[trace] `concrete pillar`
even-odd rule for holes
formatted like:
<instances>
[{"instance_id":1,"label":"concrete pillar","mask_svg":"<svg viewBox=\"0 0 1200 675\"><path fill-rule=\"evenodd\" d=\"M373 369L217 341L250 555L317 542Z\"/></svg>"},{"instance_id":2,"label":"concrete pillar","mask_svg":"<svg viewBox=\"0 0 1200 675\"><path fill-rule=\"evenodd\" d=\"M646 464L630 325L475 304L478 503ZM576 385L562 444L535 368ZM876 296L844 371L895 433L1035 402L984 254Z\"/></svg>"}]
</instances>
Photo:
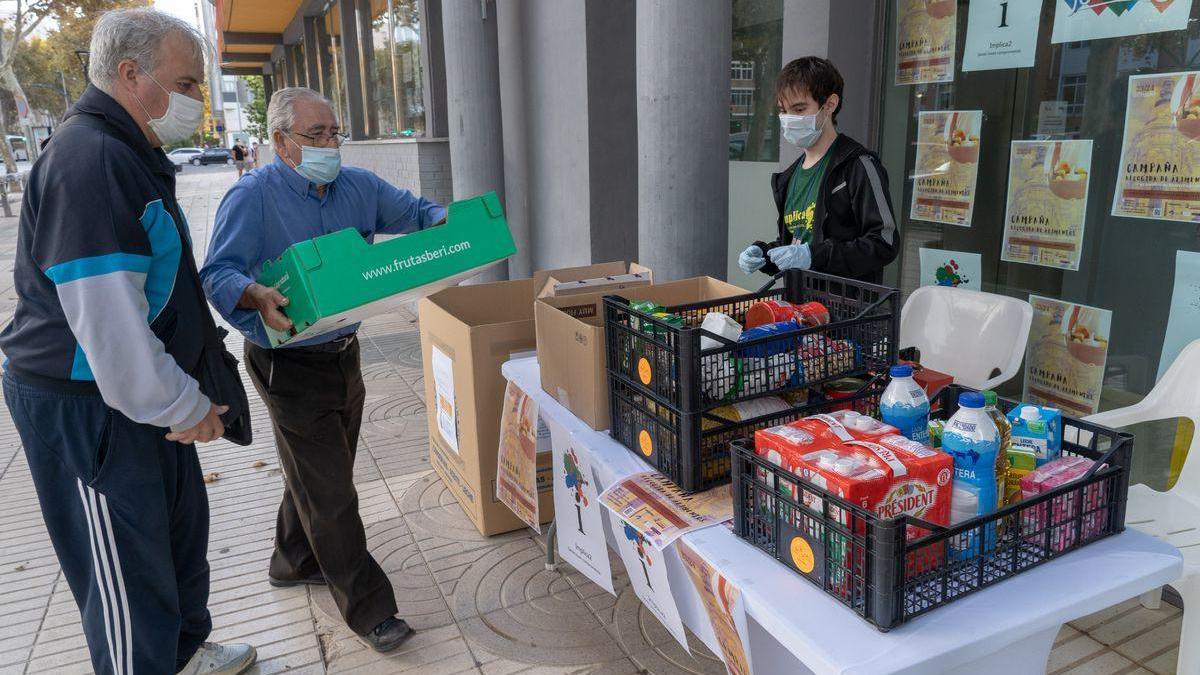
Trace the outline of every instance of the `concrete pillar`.
<instances>
[{"instance_id":1,"label":"concrete pillar","mask_svg":"<svg viewBox=\"0 0 1200 675\"><path fill-rule=\"evenodd\" d=\"M443 138L447 136L444 42L442 19L441 0L420 0L421 34L422 47L421 54L422 82L426 120L426 135L431 138Z\"/></svg>"},{"instance_id":2,"label":"concrete pillar","mask_svg":"<svg viewBox=\"0 0 1200 675\"><path fill-rule=\"evenodd\" d=\"M272 96L275 88L274 85L274 76L270 74L263 74L263 80L264 96L266 105L269 105Z\"/></svg>"},{"instance_id":3,"label":"concrete pillar","mask_svg":"<svg viewBox=\"0 0 1200 675\"><path fill-rule=\"evenodd\" d=\"M640 0L636 3L637 29L638 219L638 252L642 263L654 269L656 280L666 281L700 275L725 277L728 228L728 130L732 18L729 0Z\"/></svg>"},{"instance_id":4,"label":"concrete pillar","mask_svg":"<svg viewBox=\"0 0 1200 675\"><path fill-rule=\"evenodd\" d=\"M349 0L342 0L338 3L339 19L341 30L341 54L346 85L346 102L348 113L350 118L347 122L348 132L353 140L364 140L369 138L365 122L363 84L363 70L361 66L359 43L357 27L356 2Z\"/></svg>"},{"instance_id":5,"label":"concrete pillar","mask_svg":"<svg viewBox=\"0 0 1200 675\"><path fill-rule=\"evenodd\" d=\"M526 72L529 67L526 35L524 28L530 11L537 11L524 0L497 0L498 70L501 83L503 165L506 217L518 252L508 261L510 278L517 279L531 277L534 271L533 226L530 202L529 130L530 118L527 108L529 93Z\"/></svg>"},{"instance_id":6,"label":"concrete pillar","mask_svg":"<svg viewBox=\"0 0 1200 675\"><path fill-rule=\"evenodd\" d=\"M446 77L447 113L452 174L452 193L459 200L494 190L503 199L504 188L503 153L495 2L474 2L462 1L442 3ZM479 278L488 281L508 278L507 265L503 264Z\"/></svg>"}]
</instances>

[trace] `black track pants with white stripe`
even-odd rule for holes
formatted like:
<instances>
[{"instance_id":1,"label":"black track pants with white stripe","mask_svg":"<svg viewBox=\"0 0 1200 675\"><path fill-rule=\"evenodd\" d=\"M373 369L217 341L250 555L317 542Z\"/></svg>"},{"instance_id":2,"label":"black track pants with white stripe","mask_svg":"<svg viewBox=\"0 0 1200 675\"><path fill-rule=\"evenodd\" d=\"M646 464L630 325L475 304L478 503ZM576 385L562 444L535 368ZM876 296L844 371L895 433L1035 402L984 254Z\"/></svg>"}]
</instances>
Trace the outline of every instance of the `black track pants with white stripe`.
<instances>
[{"instance_id":1,"label":"black track pants with white stripe","mask_svg":"<svg viewBox=\"0 0 1200 675\"><path fill-rule=\"evenodd\" d=\"M4 375L4 398L22 440L46 526L62 569L80 611L93 666L98 675L161 674L177 673L208 635L212 626L207 607L209 583L207 556L209 514L206 490L195 447L166 441L166 430L137 424L106 406L98 395L60 393Z\"/></svg>"}]
</instances>

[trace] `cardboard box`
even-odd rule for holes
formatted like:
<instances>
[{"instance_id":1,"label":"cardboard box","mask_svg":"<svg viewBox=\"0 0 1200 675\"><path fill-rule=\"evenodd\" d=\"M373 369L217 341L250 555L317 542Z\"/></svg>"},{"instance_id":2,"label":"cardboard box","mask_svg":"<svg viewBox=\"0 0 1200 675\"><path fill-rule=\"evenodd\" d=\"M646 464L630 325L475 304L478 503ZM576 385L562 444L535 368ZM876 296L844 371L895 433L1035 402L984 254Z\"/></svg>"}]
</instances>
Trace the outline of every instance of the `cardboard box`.
<instances>
[{"instance_id":1,"label":"cardboard box","mask_svg":"<svg viewBox=\"0 0 1200 675\"><path fill-rule=\"evenodd\" d=\"M284 312L294 325L290 332L281 332L264 326L273 347L323 334L387 311L477 274L481 269L515 254L515 247L495 193L449 204L447 224L369 245L355 228L348 228L289 246L278 258L265 264L257 282L277 288L290 301Z\"/></svg>"},{"instance_id":2,"label":"cardboard box","mask_svg":"<svg viewBox=\"0 0 1200 675\"><path fill-rule=\"evenodd\" d=\"M540 298L535 307L538 355L542 388L592 428L601 431L611 427L607 372L603 296L614 293L635 300L652 300L664 305L697 302L744 294L748 291L715 279L701 277L663 284L637 287L586 295Z\"/></svg>"},{"instance_id":3,"label":"cardboard box","mask_svg":"<svg viewBox=\"0 0 1200 675\"><path fill-rule=\"evenodd\" d=\"M536 346L534 311L535 296L552 277L564 282L607 275L604 266L588 266L577 268L540 272L531 279L446 288L419 301L419 319L425 379L431 463L481 533L488 536L519 529L525 526L508 507L497 500L495 483L502 404L506 382L500 370L504 361L523 355L532 355ZM539 513L543 523L553 519L551 454L539 444L538 467Z\"/></svg>"},{"instance_id":4,"label":"cardboard box","mask_svg":"<svg viewBox=\"0 0 1200 675\"><path fill-rule=\"evenodd\" d=\"M639 286L651 285L652 281L651 270L636 263L610 262L571 268L564 268L547 272L544 281L539 285L538 298L597 293L609 293Z\"/></svg>"}]
</instances>

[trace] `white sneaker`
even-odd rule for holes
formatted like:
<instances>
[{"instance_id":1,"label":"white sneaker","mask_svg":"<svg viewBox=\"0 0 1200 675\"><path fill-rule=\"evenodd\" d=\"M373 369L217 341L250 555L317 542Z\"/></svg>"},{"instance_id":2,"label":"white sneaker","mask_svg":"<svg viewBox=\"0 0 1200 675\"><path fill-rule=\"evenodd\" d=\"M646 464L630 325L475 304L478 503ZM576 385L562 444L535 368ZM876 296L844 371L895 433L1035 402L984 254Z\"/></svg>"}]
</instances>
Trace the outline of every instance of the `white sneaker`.
<instances>
[{"instance_id":1,"label":"white sneaker","mask_svg":"<svg viewBox=\"0 0 1200 675\"><path fill-rule=\"evenodd\" d=\"M257 656L256 650L251 645L238 643L225 645L208 642L204 642L182 670L179 675L238 675L246 670L255 663Z\"/></svg>"}]
</instances>

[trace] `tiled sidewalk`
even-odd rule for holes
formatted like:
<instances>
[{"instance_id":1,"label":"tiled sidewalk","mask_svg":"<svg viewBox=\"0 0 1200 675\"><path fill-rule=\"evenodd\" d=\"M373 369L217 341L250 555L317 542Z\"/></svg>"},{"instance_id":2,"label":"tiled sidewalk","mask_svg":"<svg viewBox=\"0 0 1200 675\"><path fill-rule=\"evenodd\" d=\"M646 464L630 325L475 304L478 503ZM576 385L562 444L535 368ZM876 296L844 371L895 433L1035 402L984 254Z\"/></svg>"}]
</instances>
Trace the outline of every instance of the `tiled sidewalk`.
<instances>
[{"instance_id":1,"label":"tiled sidewalk","mask_svg":"<svg viewBox=\"0 0 1200 675\"><path fill-rule=\"evenodd\" d=\"M616 599L563 565L557 573L543 570L543 541L527 531L487 539L480 537L429 468L419 341L412 312L373 319L362 330L362 359L368 394L355 477L371 549L394 583L401 612L419 632L399 653L384 658L368 650L346 629L325 589L272 589L265 580L282 480L264 409L248 385L255 414L256 444L246 449L220 442L200 448L204 471L220 474L210 486L213 639L250 641L258 647L261 661L254 672L339 673L724 673L721 663L694 639L689 657L642 607L624 579L618 578ZM44 531L24 456L8 416L0 413L0 597L0 674L90 672L75 608ZM1173 607L1151 612L1131 601L1063 628L1048 668L1054 674L1173 673L1181 616ZM180 177L180 201L187 212L198 249L203 250L219 199L235 175L229 170L187 171ZM16 220L0 218L0 318L6 323L15 301L10 283ZM230 337L230 349L240 355L240 340Z\"/></svg>"}]
</instances>

